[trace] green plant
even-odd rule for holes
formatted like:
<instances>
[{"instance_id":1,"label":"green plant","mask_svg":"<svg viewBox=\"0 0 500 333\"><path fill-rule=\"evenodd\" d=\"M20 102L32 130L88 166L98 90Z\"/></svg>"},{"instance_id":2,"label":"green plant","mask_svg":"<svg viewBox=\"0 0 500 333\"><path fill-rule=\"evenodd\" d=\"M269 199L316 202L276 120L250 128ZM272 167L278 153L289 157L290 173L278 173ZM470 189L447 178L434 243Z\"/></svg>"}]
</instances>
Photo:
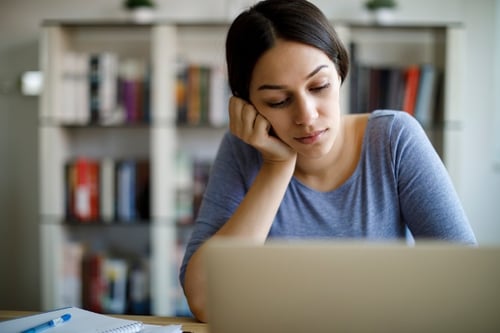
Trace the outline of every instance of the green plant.
<instances>
[{"instance_id":1,"label":"green plant","mask_svg":"<svg viewBox=\"0 0 500 333\"><path fill-rule=\"evenodd\" d=\"M154 7L154 2L151 0L125 0L124 5L125 8L129 9L133 9L141 7L150 7L150 8Z\"/></svg>"},{"instance_id":2,"label":"green plant","mask_svg":"<svg viewBox=\"0 0 500 333\"><path fill-rule=\"evenodd\" d=\"M392 8L396 7L396 2L393 0L370 0L365 2L365 7L369 10L371 11L376 10L382 8Z\"/></svg>"}]
</instances>

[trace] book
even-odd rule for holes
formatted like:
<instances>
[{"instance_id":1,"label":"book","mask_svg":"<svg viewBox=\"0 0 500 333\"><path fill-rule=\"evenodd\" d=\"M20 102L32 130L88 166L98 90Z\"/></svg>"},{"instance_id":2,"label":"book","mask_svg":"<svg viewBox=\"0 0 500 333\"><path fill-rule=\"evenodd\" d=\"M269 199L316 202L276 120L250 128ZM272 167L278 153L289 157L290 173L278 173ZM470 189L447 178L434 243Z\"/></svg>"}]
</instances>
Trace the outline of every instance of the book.
<instances>
[{"instance_id":1,"label":"book","mask_svg":"<svg viewBox=\"0 0 500 333\"><path fill-rule=\"evenodd\" d=\"M118 55L112 52L102 52L98 53L92 53L88 55L88 81L88 90L90 123L101 123L105 124L109 122L117 108L117 99L118 63Z\"/></svg>"},{"instance_id":2,"label":"book","mask_svg":"<svg viewBox=\"0 0 500 333\"><path fill-rule=\"evenodd\" d=\"M68 307L42 313L0 322L0 332L5 333L18 333L67 314L71 315L70 319L53 329L59 333L78 333L83 332L106 333L134 333L145 332L182 333L181 325L169 325L165 326L149 325L137 320L133 320L105 315L86 310L76 307Z\"/></svg>"},{"instance_id":3,"label":"book","mask_svg":"<svg viewBox=\"0 0 500 333\"><path fill-rule=\"evenodd\" d=\"M111 223L115 218L114 214L115 200L115 164L114 160L108 157L101 160L100 163L100 206L101 210L100 214L101 218L104 223Z\"/></svg>"},{"instance_id":4,"label":"book","mask_svg":"<svg viewBox=\"0 0 500 333\"><path fill-rule=\"evenodd\" d=\"M187 65L183 63L178 63L176 70L176 85L175 90L176 94L177 116L177 124L187 124L187 92L188 76Z\"/></svg>"},{"instance_id":5,"label":"book","mask_svg":"<svg viewBox=\"0 0 500 333\"><path fill-rule=\"evenodd\" d=\"M100 65L98 74L99 78L98 100L98 118L100 123L104 123L109 122L117 108L117 94L118 86L117 88L118 76L118 55L111 52L105 52L98 54L99 64Z\"/></svg>"},{"instance_id":6,"label":"book","mask_svg":"<svg viewBox=\"0 0 500 333\"><path fill-rule=\"evenodd\" d=\"M128 265L126 260L119 258L105 258L103 264L104 292L101 301L104 313L108 313L121 314L125 313L127 305L127 297L126 293L127 289L127 283Z\"/></svg>"},{"instance_id":7,"label":"book","mask_svg":"<svg viewBox=\"0 0 500 333\"><path fill-rule=\"evenodd\" d=\"M89 96L90 94L88 81L89 79L89 65L88 55L84 53L72 52L68 52L63 55L62 66L61 103L58 108L59 112L56 113L55 117L65 124L87 124L90 120L90 105Z\"/></svg>"},{"instance_id":8,"label":"book","mask_svg":"<svg viewBox=\"0 0 500 333\"><path fill-rule=\"evenodd\" d=\"M132 190L135 192L135 202L132 203L135 210L135 216L140 220L146 221L150 219L151 215L150 214L150 164L149 160L135 160L135 179L134 183L136 188Z\"/></svg>"},{"instance_id":9,"label":"book","mask_svg":"<svg viewBox=\"0 0 500 333\"><path fill-rule=\"evenodd\" d=\"M90 123L97 123L99 119L100 102L100 89L101 79L100 74L102 65L101 63L99 54L89 54L89 84L90 118Z\"/></svg>"},{"instance_id":10,"label":"book","mask_svg":"<svg viewBox=\"0 0 500 333\"><path fill-rule=\"evenodd\" d=\"M419 85L420 73L420 69L418 65L412 65L407 68L406 73L406 86L404 95L403 110L407 112L412 115L416 114L415 113L415 109L416 101L418 93Z\"/></svg>"},{"instance_id":11,"label":"book","mask_svg":"<svg viewBox=\"0 0 500 333\"><path fill-rule=\"evenodd\" d=\"M202 71L200 66L192 64L188 66L187 87L186 95L187 101L187 121L189 125L199 125L201 122L201 91L200 93L201 85L201 73Z\"/></svg>"},{"instance_id":12,"label":"book","mask_svg":"<svg viewBox=\"0 0 500 333\"><path fill-rule=\"evenodd\" d=\"M117 184L116 182L117 190L117 215L116 213L117 219L121 222L133 222L136 218L135 211L135 172L136 166L134 160L124 160L117 163Z\"/></svg>"},{"instance_id":13,"label":"book","mask_svg":"<svg viewBox=\"0 0 500 333\"><path fill-rule=\"evenodd\" d=\"M94 221L98 219L99 215L99 166L97 162L80 156L75 162L74 187L74 206L75 218L80 221Z\"/></svg>"},{"instance_id":14,"label":"book","mask_svg":"<svg viewBox=\"0 0 500 333\"><path fill-rule=\"evenodd\" d=\"M123 121L130 124L139 123L148 121L150 110L144 110L145 107L149 108L150 88L150 82L145 81L150 79L149 77L148 70L149 66L147 62L140 59L128 58L121 61L119 65L118 103L123 113Z\"/></svg>"},{"instance_id":15,"label":"book","mask_svg":"<svg viewBox=\"0 0 500 333\"><path fill-rule=\"evenodd\" d=\"M82 306L82 262L85 252L85 248L82 243L74 241L68 241L63 244L62 255L63 256L62 282L60 286L62 297L62 304L76 306Z\"/></svg>"},{"instance_id":16,"label":"book","mask_svg":"<svg viewBox=\"0 0 500 333\"><path fill-rule=\"evenodd\" d=\"M95 312L102 313L103 309L102 300L105 293L105 283L103 271L103 264L106 257L102 254L96 253L94 254L88 254L82 258L81 272L82 276L82 306L86 309Z\"/></svg>"},{"instance_id":17,"label":"book","mask_svg":"<svg viewBox=\"0 0 500 333\"><path fill-rule=\"evenodd\" d=\"M205 64L183 63L178 63L176 70L176 83L177 123L181 125L196 126L209 126L220 127L225 126L228 122L227 104L230 97L229 85L223 67L215 65Z\"/></svg>"},{"instance_id":18,"label":"book","mask_svg":"<svg viewBox=\"0 0 500 333\"><path fill-rule=\"evenodd\" d=\"M116 162L116 215L118 222L135 223L139 221L146 221L150 219L150 164L149 160L137 159L127 159Z\"/></svg>"},{"instance_id":19,"label":"book","mask_svg":"<svg viewBox=\"0 0 500 333\"><path fill-rule=\"evenodd\" d=\"M414 113L415 117L421 124L425 128L429 128L433 122L434 112L436 97L436 70L433 64L423 64L421 67L421 73L419 83L419 88Z\"/></svg>"},{"instance_id":20,"label":"book","mask_svg":"<svg viewBox=\"0 0 500 333\"><path fill-rule=\"evenodd\" d=\"M129 275L129 279L128 283L129 287L129 310L130 314L139 315L147 315L151 313L150 278L150 267L149 258L145 257L144 258L137 260L132 265Z\"/></svg>"}]
</instances>

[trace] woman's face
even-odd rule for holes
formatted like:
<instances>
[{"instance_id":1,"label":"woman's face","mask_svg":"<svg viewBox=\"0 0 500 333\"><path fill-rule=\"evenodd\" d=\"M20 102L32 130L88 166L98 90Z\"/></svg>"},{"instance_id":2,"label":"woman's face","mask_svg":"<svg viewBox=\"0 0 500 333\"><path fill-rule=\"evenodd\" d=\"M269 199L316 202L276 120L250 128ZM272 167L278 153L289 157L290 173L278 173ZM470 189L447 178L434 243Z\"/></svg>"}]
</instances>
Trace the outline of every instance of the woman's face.
<instances>
[{"instance_id":1,"label":"woman's face","mask_svg":"<svg viewBox=\"0 0 500 333\"><path fill-rule=\"evenodd\" d=\"M300 155L312 158L319 158L331 151L340 127L340 117L339 92L341 81L334 64L322 50L304 44L282 40L278 40L275 46L264 53L255 66L250 84L250 100L259 113L269 121L276 135Z\"/></svg>"}]
</instances>

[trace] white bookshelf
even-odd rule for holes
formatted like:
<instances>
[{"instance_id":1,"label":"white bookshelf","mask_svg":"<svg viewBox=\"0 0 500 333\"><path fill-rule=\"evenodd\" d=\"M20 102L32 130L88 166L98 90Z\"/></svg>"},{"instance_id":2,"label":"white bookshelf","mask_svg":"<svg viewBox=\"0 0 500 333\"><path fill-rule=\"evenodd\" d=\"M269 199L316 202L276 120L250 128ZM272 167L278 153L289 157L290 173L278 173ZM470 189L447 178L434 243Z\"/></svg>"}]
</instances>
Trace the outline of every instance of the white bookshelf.
<instances>
[{"instance_id":1,"label":"white bookshelf","mask_svg":"<svg viewBox=\"0 0 500 333\"><path fill-rule=\"evenodd\" d=\"M44 88L40 102L39 132L40 204L41 269L42 305L44 310L67 306L64 294L62 277L65 246L69 240L85 241L96 247L118 246L123 251L148 253L151 268L150 287L153 315L175 315L178 280L178 273L174 264L178 257L176 250L175 198L176 184L176 152L181 150L201 159L212 159L225 130L200 127L176 127L175 81L177 60L199 64L224 64L224 41L228 25L224 23L185 24L159 23L140 25L124 22L52 21L44 24L41 33L41 66L44 76ZM444 79L442 107L443 121L430 136L442 158L458 190L462 116L462 95L464 53L463 28L459 25L410 25L376 26L342 22L333 22L346 47L351 41L359 44L360 60L368 64L402 64L431 62L444 71ZM151 88L152 121L149 125L131 126L65 126L61 120L62 110L61 97L64 53L71 52L114 52L120 55L150 60L153 74ZM151 159L151 220L148 224L132 225L80 226L68 225L64 220L64 164L68 159L82 155L98 158L107 157L117 158L144 157ZM342 108L349 111L349 79L342 88Z\"/></svg>"},{"instance_id":2,"label":"white bookshelf","mask_svg":"<svg viewBox=\"0 0 500 333\"><path fill-rule=\"evenodd\" d=\"M176 99L175 95L176 61L181 57L188 62L208 64L223 64L223 44L226 26L222 24L184 24L156 23L141 25L126 22L50 21L43 24L41 31L41 66L44 76L44 87L40 102L39 124L40 164L40 214L42 307L46 310L70 305L64 297L63 279L65 246L71 240L86 242L91 246L108 250L110 246L117 247L121 251L147 255L150 262L150 292L152 299L152 312L156 315L176 315L175 300L178 284L175 265L176 255L176 223L175 219L176 153L178 149L189 150L189 154L208 159L213 157L224 129L183 129L176 126ZM64 112L69 111L62 107L63 75L63 59L66 52L113 52L121 56L149 60L152 68L151 95L151 124L124 126L118 125L108 126L68 126L62 121ZM65 201L64 166L67 161L78 156L85 156L98 159L105 157L119 158L148 158L150 162L150 174L151 220L145 223L131 225L115 224L84 226L69 225L65 220Z\"/></svg>"}]
</instances>

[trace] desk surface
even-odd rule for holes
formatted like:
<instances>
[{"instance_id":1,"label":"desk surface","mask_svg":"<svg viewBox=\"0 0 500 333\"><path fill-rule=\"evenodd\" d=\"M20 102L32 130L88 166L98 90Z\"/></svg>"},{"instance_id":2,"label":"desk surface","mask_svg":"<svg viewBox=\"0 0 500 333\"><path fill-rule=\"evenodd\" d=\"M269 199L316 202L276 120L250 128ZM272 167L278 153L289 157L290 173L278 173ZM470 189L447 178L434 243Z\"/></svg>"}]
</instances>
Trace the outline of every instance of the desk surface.
<instances>
[{"instance_id":1,"label":"desk surface","mask_svg":"<svg viewBox=\"0 0 500 333\"><path fill-rule=\"evenodd\" d=\"M182 330L186 332L197 333L209 333L207 324L201 323L191 318L175 317L146 316L124 315L109 315L112 316L127 319L141 321L146 324L157 325L163 325L182 324ZM12 311L0 310L0 321L3 321L16 318L18 317L32 315L38 312L26 311Z\"/></svg>"}]
</instances>

